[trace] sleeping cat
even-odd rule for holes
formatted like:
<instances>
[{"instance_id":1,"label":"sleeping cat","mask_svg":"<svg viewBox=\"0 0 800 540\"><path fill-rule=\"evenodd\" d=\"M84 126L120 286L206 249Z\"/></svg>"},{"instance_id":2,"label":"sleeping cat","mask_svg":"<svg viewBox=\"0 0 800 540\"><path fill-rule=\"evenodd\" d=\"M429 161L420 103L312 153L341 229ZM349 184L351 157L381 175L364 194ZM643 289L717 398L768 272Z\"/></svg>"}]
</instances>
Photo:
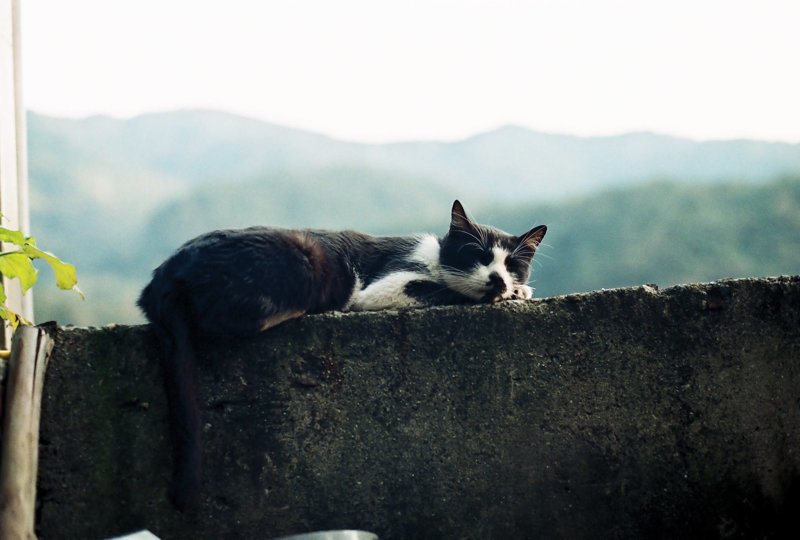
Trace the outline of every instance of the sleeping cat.
<instances>
[{"instance_id":1,"label":"sleeping cat","mask_svg":"<svg viewBox=\"0 0 800 540\"><path fill-rule=\"evenodd\" d=\"M452 207L450 229L442 239L432 235L397 237L377 237L350 231L292 230L261 227L210 232L187 242L153 272L153 278L141 293L138 304L152 324L161 350L173 441L174 469L172 500L181 511L198 503L200 484L200 418L194 390L194 342L199 338L224 338L250 336L302 315L334 310L350 311L442 305L487 303L533 297L528 283L532 258L547 229L543 224L517 237L472 221L457 200Z\"/></svg>"}]
</instances>

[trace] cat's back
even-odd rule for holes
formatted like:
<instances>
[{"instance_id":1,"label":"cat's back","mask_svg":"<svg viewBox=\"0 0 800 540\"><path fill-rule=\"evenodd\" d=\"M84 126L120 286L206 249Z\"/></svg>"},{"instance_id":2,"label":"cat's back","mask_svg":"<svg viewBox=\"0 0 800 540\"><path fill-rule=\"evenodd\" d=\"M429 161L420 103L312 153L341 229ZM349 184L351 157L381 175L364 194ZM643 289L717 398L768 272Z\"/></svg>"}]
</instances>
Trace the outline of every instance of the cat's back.
<instances>
[{"instance_id":1,"label":"cat's back","mask_svg":"<svg viewBox=\"0 0 800 540\"><path fill-rule=\"evenodd\" d=\"M243 229L229 229L212 231L193 238L182 245L154 271L154 278L187 279L195 279L211 272L221 271L227 273L240 271L245 272L259 265L274 265L277 259L290 255L306 254L321 257L328 251L326 237L336 234L325 231L295 230L266 227L251 227Z\"/></svg>"},{"instance_id":2,"label":"cat's back","mask_svg":"<svg viewBox=\"0 0 800 540\"><path fill-rule=\"evenodd\" d=\"M217 230L203 234L183 244L153 272L152 280L142 292L138 303L150 321L157 317L167 298L179 295L193 298L192 303L211 301L215 303L263 294L282 297L285 290L309 305L307 309L329 308L348 293L354 279L347 260L351 252L372 241L372 236L350 231L298 230L263 227Z\"/></svg>"}]
</instances>

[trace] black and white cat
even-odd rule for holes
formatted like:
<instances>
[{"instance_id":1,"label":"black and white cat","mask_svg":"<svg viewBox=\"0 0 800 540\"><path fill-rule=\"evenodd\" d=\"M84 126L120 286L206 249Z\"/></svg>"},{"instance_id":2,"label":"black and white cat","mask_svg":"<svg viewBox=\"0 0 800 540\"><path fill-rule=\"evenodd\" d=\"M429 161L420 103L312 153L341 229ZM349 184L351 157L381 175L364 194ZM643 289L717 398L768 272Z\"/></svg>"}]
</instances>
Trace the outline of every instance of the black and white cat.
<instances>
[{"instance_id":1,"label":"black and white cat","mask_svg":"<svg viewBox=\"0 0 800 540\"><path fill-rule=\"evenodd\" d=\"M194 389L194 342L199 339L250 336L302 315L334 310L351 311L461 304L494 303L502 300L531 298L533 292L528 283L532 259L547 230L542 224L517 237L471 221L460 203L453 202L450 229L442 239L430 234L402 237L376 237L351 231L291 230L261 227L210 232L187 242L153 272L153 277L137 301L155 331L162 353L174 449L173 503L182 510L198 502L200 483L200 420Z\"/></svg>"}]
</instances>

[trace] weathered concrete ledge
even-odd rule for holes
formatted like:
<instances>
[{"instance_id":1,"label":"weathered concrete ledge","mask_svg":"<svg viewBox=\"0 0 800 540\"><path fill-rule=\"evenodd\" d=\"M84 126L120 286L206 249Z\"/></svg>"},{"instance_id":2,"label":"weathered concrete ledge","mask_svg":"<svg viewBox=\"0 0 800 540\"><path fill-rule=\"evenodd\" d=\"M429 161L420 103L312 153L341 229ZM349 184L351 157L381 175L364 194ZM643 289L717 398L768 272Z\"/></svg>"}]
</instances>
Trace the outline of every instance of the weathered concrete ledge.
<instances>
[{"instance_id":1,"label":"weathered concrete ledge","mask_svg":"<svg viewBox=\"0 0 800 540\"><path fill-rule=\"evenodd\" d=\"M165 499L171 464L165 406L159 370L146 327L61 330L46 381L41 438L38 530L42 538L102 538L145 526L163 538L261 538L329 528L361 528L378 533L383 540L421 538L588 538L771 537L790 526L799 530L800 487L800 276L718 282L665 289L642 287L495 305L362 314L327 314L294 321L247 343L206 345L198 371L205 430L205 505L195 516L176 514Z\"/></svg>"}]
</instances>

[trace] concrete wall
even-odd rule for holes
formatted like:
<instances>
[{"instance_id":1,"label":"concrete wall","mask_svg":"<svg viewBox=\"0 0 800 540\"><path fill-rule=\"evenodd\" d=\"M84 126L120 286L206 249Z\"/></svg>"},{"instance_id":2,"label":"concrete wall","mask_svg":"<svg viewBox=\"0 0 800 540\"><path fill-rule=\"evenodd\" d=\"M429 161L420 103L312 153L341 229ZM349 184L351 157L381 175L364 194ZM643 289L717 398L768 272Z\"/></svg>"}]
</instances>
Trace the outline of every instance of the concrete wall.
<instances>
[{"instance_id":1,"label":"concrete wall","mask_svg":"<svg viewBox=\"0 0 800 540\"><path fill-rule=\"evenodd\" d=\"M585 538L774 537L787 526L799 531L800 485L800 277L728 281L658 290L644 287L497 305L358 314L327 314L294 321L247 343L204 343L199 381L205 430L205 502L200 512L187 516L174 512L165 497L170 471L169 437L159 367L145 326L62 330L47 376L41 435L38 530L42 538L100 538L144 527L164 538L261 538L329 528L361 528L378 533L383 540L411 538Z\"/></svg>"}]
</instances>

